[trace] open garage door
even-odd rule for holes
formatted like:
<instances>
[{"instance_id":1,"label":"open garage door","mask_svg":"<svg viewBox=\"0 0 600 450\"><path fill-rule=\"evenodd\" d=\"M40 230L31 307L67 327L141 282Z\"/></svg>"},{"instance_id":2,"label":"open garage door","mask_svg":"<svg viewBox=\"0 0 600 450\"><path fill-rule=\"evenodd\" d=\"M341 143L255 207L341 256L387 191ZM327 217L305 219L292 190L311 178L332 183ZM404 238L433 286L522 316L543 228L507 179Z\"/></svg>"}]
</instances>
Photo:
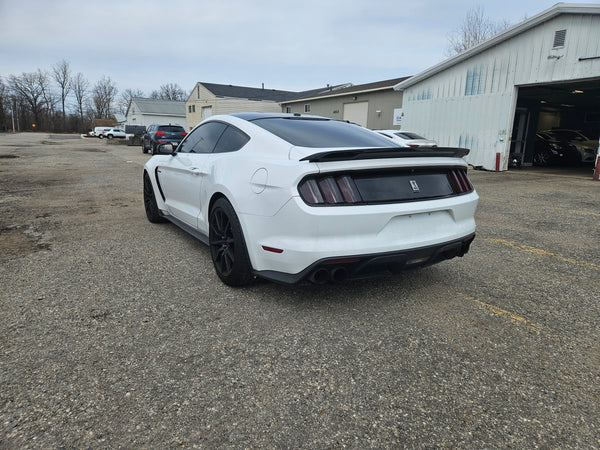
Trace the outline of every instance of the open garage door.
<instances>
[{"instance_id":1,"label":"open garage door","mask_svg":"<svg viewBox=\"0 0 600 450\"><path fill-rule=\"evenodd\" d=\"M523 86L519 87L517 106L514 117L511 145L511 162L528 166L535 165L542 166L569 167L593 165L598 147L600 131L600 78L594 79L547 84Z\"/></svg>"}]
</instances>

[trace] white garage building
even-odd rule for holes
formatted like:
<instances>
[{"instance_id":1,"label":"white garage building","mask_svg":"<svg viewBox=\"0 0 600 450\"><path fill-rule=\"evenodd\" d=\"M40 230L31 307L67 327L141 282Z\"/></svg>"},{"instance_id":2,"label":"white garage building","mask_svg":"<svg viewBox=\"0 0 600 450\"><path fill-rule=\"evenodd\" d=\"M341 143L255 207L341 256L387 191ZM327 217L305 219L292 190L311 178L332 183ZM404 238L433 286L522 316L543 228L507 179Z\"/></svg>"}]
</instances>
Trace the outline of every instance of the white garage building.
<instances>
[{"instance_id":1,"label":"white garage building","mask_svg":"<svg viewBox=\"0 0 600 450\"><path fill-rule=\"evenodd\" d=\"M564 128L584 130L590 138L597 141L600 127L600 4L569 4L559 3L551 8L527 20L472 48L396 85L394 89L403 91L403 106L402 129L413 131L438 141L440 145L465 147L472 150L467 158L471 165L489 170L507 170L509 160L517 159L525 165L532 163L537 130Z\"/></svg>"}]
</instances>

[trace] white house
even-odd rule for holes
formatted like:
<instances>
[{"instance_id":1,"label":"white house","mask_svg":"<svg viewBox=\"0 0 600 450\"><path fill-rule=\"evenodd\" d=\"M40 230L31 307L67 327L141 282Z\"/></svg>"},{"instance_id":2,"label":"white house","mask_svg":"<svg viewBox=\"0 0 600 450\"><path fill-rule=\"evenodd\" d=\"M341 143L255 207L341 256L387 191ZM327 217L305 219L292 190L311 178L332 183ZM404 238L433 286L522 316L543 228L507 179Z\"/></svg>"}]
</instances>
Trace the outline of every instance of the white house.
<instances>
[{"instance_id":1,"label":"white house","mask_svg":"<svg viewBox=\"0 0 600 450\"><path fill-rule=\"evenodd\" d=\"M600 4L571 4L559 3L554 6L476 46L396 85L394 89L403 91L403 110L402 127L438 141L440 145L466 147L472 150L467 159L471 165L490 170L507 170L509 160L517 159L525 165L532 164L536 132L557 127L581 130L597 141L600 128Z\"/></svg>"},{"instance_id":2,"label":"white house","mask_svg":"<svg viewBox=\"0 0 600 450\"><path fill-rule=\"evenodd\" d=\"M187 121L187 130L192 128L206 118L212 115L239 112L281 112L281 103L298 97L312 95L327 90L322 88L309 91L297 92L270 89L239 86L202 82L198 82L192 90L186 103Z\"/></svg>"},{"instance_id":3,"label":"white house","mask_svg":"<svg viewBox=\"0 0 600 450\"><path fill-rule=\"evenodd\" d=\"M185 102L181 101L173 101L135 97L130 102L127 111L125 125L129 125L148 126L154 123L166 123L177 124L185 127L186 121Z\"/></svg>"}]
</instances>

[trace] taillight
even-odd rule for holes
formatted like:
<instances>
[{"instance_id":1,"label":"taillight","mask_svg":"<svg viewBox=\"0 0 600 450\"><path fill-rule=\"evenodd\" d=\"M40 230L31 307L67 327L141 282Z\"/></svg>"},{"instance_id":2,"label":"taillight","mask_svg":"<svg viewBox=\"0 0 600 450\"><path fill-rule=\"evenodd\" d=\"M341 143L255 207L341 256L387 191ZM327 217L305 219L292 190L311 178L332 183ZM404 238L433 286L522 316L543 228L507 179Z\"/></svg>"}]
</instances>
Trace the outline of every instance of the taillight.
<instances>
[{"instance_id":1,"label":"taillight","mask_svg":"<svg viewBox=\"0 0 600 450\"><path fill-rule=\"evenodd\" d=\"M163 136L167 135L166 134L165 132L157 131L155 134L156 137Z\"/></svg>"},{"instance_id":2,"label":"taillight","mask_svg":"<svg viewBox=\"0 0 600 450\"><path fill-rule=\"evenodd\" d=\"M465 169L453 169L447 174L450 180L455 193L461 194L473 191L473 187L468 178Z\"/></svg>"},{"instance_id":3,"label":"taillight","mask_svg":"<svg viewBox=\"0 0 600 450\"><path fill-rule=\"evenodd\" d=\"M345 204L353 204L361 202L362 199L351 177L347 176L327 176L323 177L311 177L301 182L298 188L301 197L308 205Z\"/></svg>"},{"instance_id":4,"label":"taillight","mask_svg":"<svg viewBox=\"0 0 600 450\"><path fill-rule=\"evenodd\" d=\"M180 136L185 137L187 134L187 132L184 132L180 134L182 135Z\"/></svg>"}]
</instances>

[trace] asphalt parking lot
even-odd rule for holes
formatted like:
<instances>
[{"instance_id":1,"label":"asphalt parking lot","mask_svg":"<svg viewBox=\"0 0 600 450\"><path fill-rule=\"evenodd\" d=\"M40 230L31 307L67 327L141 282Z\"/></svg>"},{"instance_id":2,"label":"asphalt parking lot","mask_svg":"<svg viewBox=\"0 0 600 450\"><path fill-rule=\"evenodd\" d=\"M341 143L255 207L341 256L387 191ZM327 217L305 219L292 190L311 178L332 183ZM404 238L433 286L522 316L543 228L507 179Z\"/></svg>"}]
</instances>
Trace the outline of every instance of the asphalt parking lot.
<instances>
[{"instance_id":1,"label":"asphalt parking lot","mask_svg":"<svg viewBox=\"0 0 600 450\"><path fill-rule=\"evenodd\" d=\"M499 173L468 171L481 198L477 214L478 234L469 255L396 277L322 286L283 286L263 281L239 290L224 286L214 274L208 248L171 224L150 224L145 217L142 199L142 166L148 157L140 149L96 140L36 133L0 136L0 448L175 448L392 448L404 447L521 448L600 448L600 182L592 181L590 168L567 172L522 170Z\"/></svg>"}]
</instances>

